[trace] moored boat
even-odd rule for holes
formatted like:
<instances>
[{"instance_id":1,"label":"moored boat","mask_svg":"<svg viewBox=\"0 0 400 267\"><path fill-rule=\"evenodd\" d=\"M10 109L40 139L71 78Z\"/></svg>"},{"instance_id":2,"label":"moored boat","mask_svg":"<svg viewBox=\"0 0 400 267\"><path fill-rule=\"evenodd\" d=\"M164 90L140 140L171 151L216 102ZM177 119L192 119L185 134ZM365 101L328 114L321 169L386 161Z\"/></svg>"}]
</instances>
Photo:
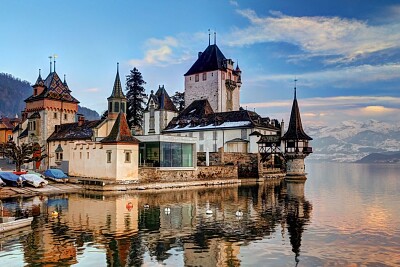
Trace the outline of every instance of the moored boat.
<instances>
[{"instance_id":1,"label":"moored boat","mask_svg":"<svg viewBox=\"0 0 400 267\"><path fill-rule=\"evenodd\" d=\"M20 219L16 219L15 217L0 217L0 233L22 228L23 227L30 226L33 219L33 217L24 218Z\"/></svg>"},{"instance_id":2,"label":"moored boat","mask_svg":"<svg viewBox=\"0 0 400 267\"><path fill-rule=\"evenodd\" d=\"M0 186L4 186L5 184L5 183L0 177Z\"/></svg>"},{"instance_id":3,"label":"moored boat","mask_svg":"<svg viewBox=\"0 0 400 267\"><path fill-rule=\"evenodd\" d=\"M47 185L48 183L48 181L47 181L39 176L40 175L35 174L27 173L29 174L25 174L21 175L21 176L26 183L33 186L37 188L38 187L43 187Z\"/></svg>"},{"instance_id":4,"label":"moored boat","mask_svg":"<svg viewBox=\"0 0 400 267\"><path fill-rule=\"evenodd\" d=\"M44 176L48 179L58 182L64 182L64 183L68 181L68 176L62 171L58 169L49 169L44 172Z\"/></svg>"},{"instance_id":5,"label":"moored boat","mask_svg":"<svg viewBox=\"0 0 400 267\"><path fill-rule=\"evenodd\" d=\"M12 186L22 186L24 181L23 180L22 178L15 174L11 172L0 172L0 177L7 185Z\"/></svg>"}]
</instances>

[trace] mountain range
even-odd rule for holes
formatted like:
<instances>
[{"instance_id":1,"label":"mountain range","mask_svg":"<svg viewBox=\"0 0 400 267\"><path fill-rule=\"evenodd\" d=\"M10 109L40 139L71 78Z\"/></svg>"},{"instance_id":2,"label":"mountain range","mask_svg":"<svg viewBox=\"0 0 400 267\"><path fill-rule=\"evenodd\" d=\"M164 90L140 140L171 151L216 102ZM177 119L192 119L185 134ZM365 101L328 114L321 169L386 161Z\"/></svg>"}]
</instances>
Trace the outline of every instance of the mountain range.
<instances>
[{"instance_id":1,"label":"mountain range","mask_svg":"<svg viewBox=\"0 0 400 267\"><path fill-rule=\"evenodd\" d=\"M24 81L9 74L4 73L0 73L0 116L13 117L17 115L20 116L21 112L24 108L25 104L24 100L29 97L32 93L32 88L29 82ZM78 112L84 115L87 120L95 120L100 118L100 115L95 111L85 107L78 106Z\"/></svg>"},{"instance_id":2,"label":"mountain range","mask_svg":"<svg viewBox=\"0 0 400 267\"><path fill-rule=\"evenodd\" d=\"M400 123L389 123L370 119L371 120L365 122L352 120L342 122L338 125L334 126L310 126L305 128L307 134L313 137L312 145L314 152L309 160L345 162L355 162L373 153L378 153L395 152L400 150Z\"/></svg>"}]
</instances>

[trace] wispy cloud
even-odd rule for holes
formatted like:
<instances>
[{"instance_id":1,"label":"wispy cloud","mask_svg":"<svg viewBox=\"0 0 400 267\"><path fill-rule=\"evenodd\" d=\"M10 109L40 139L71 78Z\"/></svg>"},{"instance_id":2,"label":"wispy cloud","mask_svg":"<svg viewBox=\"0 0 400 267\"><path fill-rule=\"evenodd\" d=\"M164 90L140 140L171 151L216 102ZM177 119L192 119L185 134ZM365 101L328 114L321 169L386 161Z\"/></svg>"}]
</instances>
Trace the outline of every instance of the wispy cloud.
<instances>
[{"instance_id":1,"label":"wispy cloud","mask_svg":"<svg viewBox=\"0 0 400 267\"><path fill-rule=\"evenodd\" d=\"M129 60L129 64L136 67L141 66L149 65L160 66L164 66L181 63L181 61L188 56L183 52L177 53L180 55L179 58L173 53L174 49L178 48L182 49L180 43L177 38L168 36L163 39L159 39L153 38L148 39L145 44L146 50L142 59L133 59Z\"/></svg>"},{"instance_id":2,"label":"wispy cloud","mask_svg":"<svg viewBox=\"0 0 400 267\"><path fill-rule=\"evenodd\" d=\"M310 86L329 84L336 87L353 86L358 83L367 83L381 81L386 81L400 78L400 64L387 64L383 65L363 65L340 68L336 68L327 70L297 74L296 75L301 83ZM249 77L249 83L258 83L266 81L286 81L293 80L294 74L278 74L276 75L260 75L252 77Z\"/></svg>"},{"instance_id":3,"label":"wispy cloud","mask_svg":"<svg viewBox=\"0 0 400 267\"><path fill-rule=\"evenodd\" d=\"M250 25L242 29L235 29L230 36L227 36L228 44L232 46L236 46L251 45L256 43L273 42L285 42L293 44L299 47L309 56L328 56L327 63L347 62L352 61L364 55L388 49L400 47L400 20L381 25L370 25L365 21L337 17L307 16L298 17L285 15L280 12L272 11L270 16L262 17L258 16L254 10L248 9L238 9L237 12L242 16L248 19Z\"/></svg>"}]
</instances>

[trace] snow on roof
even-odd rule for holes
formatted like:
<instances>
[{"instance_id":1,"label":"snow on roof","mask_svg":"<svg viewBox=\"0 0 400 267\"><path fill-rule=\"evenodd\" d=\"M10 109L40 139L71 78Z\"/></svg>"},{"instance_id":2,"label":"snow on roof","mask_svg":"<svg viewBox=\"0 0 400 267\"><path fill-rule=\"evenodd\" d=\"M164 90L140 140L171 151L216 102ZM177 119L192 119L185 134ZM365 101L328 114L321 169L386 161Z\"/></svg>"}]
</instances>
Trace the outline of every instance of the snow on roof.
<instances>
[{"instance_id":1,"label":"snow on roof","mask_svg":"<svg viewBox=\"0 0 400 267\"><path fill-rule=\"evenodd\" d=\"M172 131L188 131L205 130L210 129L229 128L241 127L250 126L251 124L251 122L247 121L238 121L236 122L225 122L220 125L214 125L212 124L204 126L196 125L198 126L191 127L190 124L189 124L184 127L180 128L179 125L171 129L165 130L165 132Z\"/></svg>"}]
</instances>

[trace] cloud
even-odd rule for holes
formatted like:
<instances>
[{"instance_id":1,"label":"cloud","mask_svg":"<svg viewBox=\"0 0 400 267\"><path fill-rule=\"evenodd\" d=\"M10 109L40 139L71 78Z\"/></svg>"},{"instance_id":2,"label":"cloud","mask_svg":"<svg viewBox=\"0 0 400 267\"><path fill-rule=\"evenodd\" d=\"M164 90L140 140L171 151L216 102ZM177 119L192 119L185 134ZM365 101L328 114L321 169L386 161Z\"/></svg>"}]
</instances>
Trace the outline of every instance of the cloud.
<instances>
[{"instance_id":1,"label":"cloud","mask_svg":"<svg viewBox=\"0 0 400 267\"><path fill-rule=\"evenodd\" d=\"M262 17L258 16L254 10L248 9L238 9L237 12L242 16L248 19L250 25L242 29L237 29L227 36L227 44L233 46L241 46L269 42L285 42L296 45L309 56L322 56L327 57L326 62L328 63L349 62L368 54L393 48L399 48L400 44L400 20L380 25L370 25L365 21L337 17L307 16L298 17L285 15L279 12L275 11L270 12L270 16Z\"/></svg>"},{"instance_id":2,"label":"cloud","mask_svg":"<svg viewBox=\"0 0 400 267\"><path fill-rule=\"evenodd\" d=\"M150 65L163 66L172 64L177 62L173 57L173 49L179 47L179 43L177 39L170 36L168 36L163 39L150 38L146 42L145 47L147 48L142 59L133 59L129 60L129 65L138 67L146 65Z\"/></svg>"},{"instance_id":3,"label":"cloud","mask_svg":"<svg viewBox=\"0 0 400 267\"><path fill-rule=\"evenodd\" d=\"M239 5L237 1L230 0L229 2L232 6L239 7Z\"/></svg>"},{"instance_id":4,"label":"cloud","mask_svg":"<svg viewBox=\"0 0 400 267\"><path fill-rule=\"evenodd\" d=\"M296 76L302 85L314 86L318 85L329 84L336 87L353 86L358 83L367 83L381 81L386 81L400 78L400 64L394 64L374 65L363 65L332 69L314 72L310 72L301 74L296 74ZM293 80L294 74L279 74L277 75L260 75L249 78L249 83L258 83L266 81L289 81Z\"/></svg>"}]
</instances>

